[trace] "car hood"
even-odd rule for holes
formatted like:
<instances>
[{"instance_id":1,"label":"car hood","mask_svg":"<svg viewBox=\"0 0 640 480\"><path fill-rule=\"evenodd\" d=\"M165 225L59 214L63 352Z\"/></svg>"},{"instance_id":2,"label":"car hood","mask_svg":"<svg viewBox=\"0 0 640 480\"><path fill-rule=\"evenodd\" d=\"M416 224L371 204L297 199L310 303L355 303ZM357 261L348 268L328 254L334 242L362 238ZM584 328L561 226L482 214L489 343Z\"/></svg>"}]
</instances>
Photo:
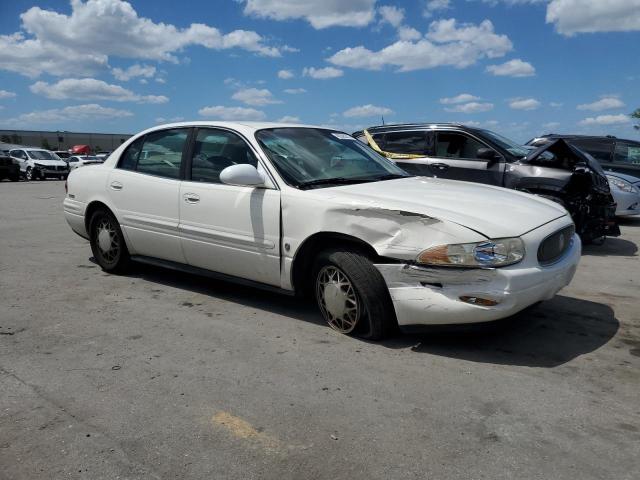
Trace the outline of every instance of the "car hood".
<instances>
[{"instance_id":1,"label":"car hood","mask_svg":"<svg viewBox=\"0 0 640 480\"><path fill-rule=\"evenodd\" d=\"M518 236L568 214L563 207L549 200L532 195L507 189L474 183L423 177L408 178L335 187L313 190L314 193L320 193L328 201L346 203L353 207L377 208L398 211L402 214L416 214L444 221L449 221L468 228L481 234L488 238L498 238Z\"/></svg>"},{"instance_id":2,"label":"car hood","mask_svg":"<svg viewBox=\"0 0 640 480\"><path fill-rule=\"evenodd\" d=\"M32 159L33 163L36 164L44 166L67 166L66 162L65 162L61 160L36 160Z\"/></svg>"}]
</instances>

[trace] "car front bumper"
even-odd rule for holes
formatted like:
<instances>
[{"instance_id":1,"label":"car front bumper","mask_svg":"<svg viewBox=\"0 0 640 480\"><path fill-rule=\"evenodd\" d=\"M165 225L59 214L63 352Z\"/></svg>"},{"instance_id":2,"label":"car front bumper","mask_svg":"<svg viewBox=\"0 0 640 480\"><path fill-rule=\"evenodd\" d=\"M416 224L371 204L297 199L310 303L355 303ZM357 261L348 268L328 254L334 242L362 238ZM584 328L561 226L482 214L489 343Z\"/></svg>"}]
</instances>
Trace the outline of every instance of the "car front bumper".
<instances>
[{"instance_id":1,"label":"car front bumper","mask_svg":"<svg viewBox=\"0 0 640 480\"><path fill-rule=\"evenodd\" d=\"M617 204L615 212L616 216L623 216L636 215L640 214L640 194L635 192L630 192L616 191L614 197Z\"/></svg>"},{"instance_id":2,"label":"car front bumper","mask_svg":"<svg viewBox=\"0 0 640 480\"><path fill-rule=\"evenodd\" d=\"M523 236L528 255L518 264L503 268L485 269L431 268L405 264L376 264L386 282L393 302L399 326L435 325L481 323L508 317L540 301L551 299L557 292L570 283L575 273L581 254L581 241L575 234L570 247L556 263L548 266L539 266L536 253L538 246L545 237L567 225L555 221ZM488 299L499 303L493 306L486 306L464 302L460 297Z\"/></svg>"}]
</instances>

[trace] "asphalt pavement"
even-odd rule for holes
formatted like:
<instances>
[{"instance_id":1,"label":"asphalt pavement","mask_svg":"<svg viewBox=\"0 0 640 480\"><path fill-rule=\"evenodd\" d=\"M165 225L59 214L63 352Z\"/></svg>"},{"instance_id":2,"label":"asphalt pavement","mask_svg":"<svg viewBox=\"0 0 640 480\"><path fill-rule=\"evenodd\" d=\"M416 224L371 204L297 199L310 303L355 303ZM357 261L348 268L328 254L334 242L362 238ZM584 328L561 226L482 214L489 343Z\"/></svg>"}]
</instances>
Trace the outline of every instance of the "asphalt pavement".
<instances>
[{"instance_id":1,"label":"asphalt pavement","mask_svg":"<svg viewBox=\"0 0 640 480\"><path fill-rule=\"evenodd\" d=\"M640 478L640 259L640 218L623 221L621 237L586 249L573 283L552 300L498 324L461 330L438 330L419 335L401 335L379 344L336 334L324 325L314 306L289 297L141 265L125 276L106 275L92 260L88 243L70 231L62 216L63 181L0 183L0 479L330 479L599 479L634 480Z\"/></svg>"}]
</instances>

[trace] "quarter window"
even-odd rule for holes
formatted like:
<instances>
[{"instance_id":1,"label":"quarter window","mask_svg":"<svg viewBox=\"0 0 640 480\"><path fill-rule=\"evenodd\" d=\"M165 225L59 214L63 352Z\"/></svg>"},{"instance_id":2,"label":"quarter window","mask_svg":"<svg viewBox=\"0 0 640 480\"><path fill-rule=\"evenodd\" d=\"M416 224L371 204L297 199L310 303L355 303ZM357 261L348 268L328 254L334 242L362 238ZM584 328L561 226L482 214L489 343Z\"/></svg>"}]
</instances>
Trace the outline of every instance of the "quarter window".
<instances>
[{"instance_id":1,"label":"quarter window","mask_svg":"<svg viewBox=\"0 0 640 480\"><path fill-rule=\"evenodd\" d=\"M212 129L199 129L195 141L191 164L191 180L195 182L220 183L220 172L230 166L240 164L250 164L257 167L257 160L246 142L236 134L224 130Z\"/></svg>"},{"instance_id":2,"label":"quarter window","mask_svg":"<svg viewBox=\"0 0 640 480\"><path fill-rule=\"evenodd\" d=\"M131 145L129 145L121 157L119 161L118 167L122 169L129 170L135 170L140 152L144 141L144 136L134 141Z\"/></svg>"},{"instance_id":3,"label":"quarter window","mask_svg":"<svg viewBox=\"0 0 640 480\"><path fill-rule=\"evenodd\" d=\"M481 148L487 148L483 144L468 136L457 133L441 132L437 134L436 149L436 157L443 158L472 159L477 159L477 151Z\"/></svg>"}]
</instances>

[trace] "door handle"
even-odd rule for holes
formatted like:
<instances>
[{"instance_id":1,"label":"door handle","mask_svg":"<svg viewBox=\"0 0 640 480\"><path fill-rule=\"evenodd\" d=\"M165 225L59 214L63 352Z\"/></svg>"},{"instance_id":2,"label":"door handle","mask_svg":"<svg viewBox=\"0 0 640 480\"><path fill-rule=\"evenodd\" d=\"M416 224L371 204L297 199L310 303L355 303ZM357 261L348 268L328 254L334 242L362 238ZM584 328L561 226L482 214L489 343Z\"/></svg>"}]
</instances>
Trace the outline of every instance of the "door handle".
<instances>
[{"instance_id":1,"label":"door handle","mask_svg":"<svg viewBox=\"0 0 640 480\"><path fill-rule=\"evenodd\" d=\"M446 171L449 167L449 165L442 163L435 163L431 165L434 168L441 171Z\"/></svg>"},{"instance_id":2,"label":"door handle","mask_svg":"<svg viewBox=\"0 0 640 480\"><path fill-rule=\"evenodd\" d=\"M184 198L185 202L193 204L193 203L197 203L200 201L200 197L196 194L190 193L186 193L185 195L184 193Z\"/></svg>"},{"instance_id":3,"label":"door handle","mask_svg":"<svg viewBox=\"0 0 640 480\"><path fill-rule=\"evenodd\" d=\"M123 189L123 185L119 182L115 181L110 184L110 188L113 190L119 191Z\"/></svg>"}]
</instances>

